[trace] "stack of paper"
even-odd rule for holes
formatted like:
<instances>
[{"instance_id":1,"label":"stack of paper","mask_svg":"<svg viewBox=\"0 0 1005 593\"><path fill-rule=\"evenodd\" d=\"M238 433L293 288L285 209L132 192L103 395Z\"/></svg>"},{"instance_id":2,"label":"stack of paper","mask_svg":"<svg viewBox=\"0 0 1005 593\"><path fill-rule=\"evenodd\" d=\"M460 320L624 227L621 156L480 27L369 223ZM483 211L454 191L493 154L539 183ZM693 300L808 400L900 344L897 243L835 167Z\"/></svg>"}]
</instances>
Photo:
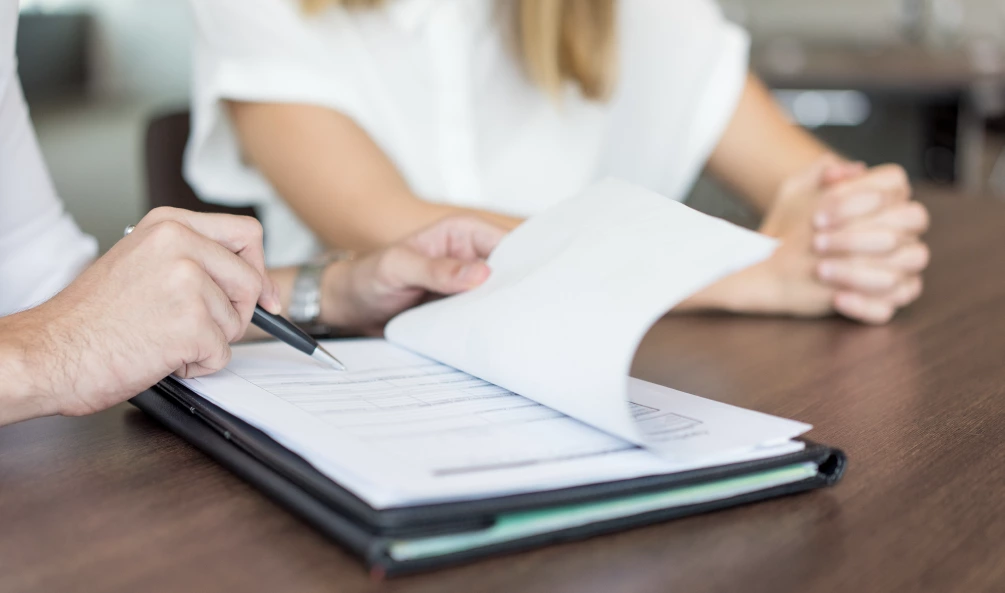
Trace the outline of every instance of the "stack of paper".
<instances>
[{"instance_id":1,"label":"stack of paper","mask_svg":"<svg viewBox=\"0 0 1005 593\"><path fill-rule=\"evenodd\" d=\"M282 344L239 346L227 371L186 383L192 390L259 428L377 509L552 489L661 474L773 456L804 447L794 439L810 426L726 405L627 377L635 351L648 328L676 304L714 281L768 257L774 242L626 184L609 180L516 229L488 260L493 274L486 284L468 293L429 304L399 316L387 329L388 340L332 341L325 346L351 369L346 374L324 368Z\"/></svg>"}]
</instances>

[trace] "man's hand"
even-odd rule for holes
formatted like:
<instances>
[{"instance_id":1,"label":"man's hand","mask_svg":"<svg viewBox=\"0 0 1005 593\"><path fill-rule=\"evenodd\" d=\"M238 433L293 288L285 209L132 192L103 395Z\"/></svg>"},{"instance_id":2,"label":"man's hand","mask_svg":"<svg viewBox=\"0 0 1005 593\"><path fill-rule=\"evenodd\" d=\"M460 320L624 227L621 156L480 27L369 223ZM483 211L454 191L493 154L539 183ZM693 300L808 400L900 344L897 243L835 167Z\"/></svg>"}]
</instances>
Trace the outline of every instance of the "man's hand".
<instances>
[{"instance_id":1,"label":"man's hand","mask_svg":"<svg viewBox=\"0 0 1005 593\"><path fill-rule=\"evenodd\" d=\"M399 243L375 252L355 261L337 263L331 266L324 276L325 298L322 305L322 319L338 327L378 336L387 322L398 313L432 298L459 293L478 286L488 278L490 270L484 261L508 231L476 217L458 216L443 219Z\"/></svg>"},{"instance_id":2,"label":"man's hand","mask_svg":"<svg viewBox=\"0 0 1005 593\"><path fill-rule=\"evenodd\" d=\"M134 395L172 373L188 378L220 370L230 359L229 343L243 336L257 302L274 313L280 309L277 291L265 273L261 227L256 220L243 217L200 214L174 209L156 209L62 293L37 308L17 316L27 369L33 378L38 413L80 415L105 409Z\"/></svg>"}]
</instances>

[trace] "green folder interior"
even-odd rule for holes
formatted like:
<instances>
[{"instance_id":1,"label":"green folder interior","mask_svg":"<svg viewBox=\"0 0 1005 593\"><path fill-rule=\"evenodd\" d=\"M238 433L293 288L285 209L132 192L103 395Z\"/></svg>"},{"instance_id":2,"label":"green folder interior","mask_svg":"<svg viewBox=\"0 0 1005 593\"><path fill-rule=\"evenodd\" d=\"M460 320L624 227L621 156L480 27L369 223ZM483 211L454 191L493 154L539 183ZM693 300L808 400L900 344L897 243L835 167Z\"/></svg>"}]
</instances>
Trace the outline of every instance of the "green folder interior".
<instances>
[{"instance_id":1,"label":"green folder interior","mask_svg":"<svg viewBox=\"0 0 1005 593\"><path fill-rule=\"evenodd\" d=\"M406 540L396 540L389 547L390 556L398 561L413 560L442 556L533 536L654 511L721 500L801 481L816 476L818 472L817 464L807 462L748 475L658 492L642 494L615 499L539 510L501 514L493 526L480 531Z\"/></svg>"}]
</instances>

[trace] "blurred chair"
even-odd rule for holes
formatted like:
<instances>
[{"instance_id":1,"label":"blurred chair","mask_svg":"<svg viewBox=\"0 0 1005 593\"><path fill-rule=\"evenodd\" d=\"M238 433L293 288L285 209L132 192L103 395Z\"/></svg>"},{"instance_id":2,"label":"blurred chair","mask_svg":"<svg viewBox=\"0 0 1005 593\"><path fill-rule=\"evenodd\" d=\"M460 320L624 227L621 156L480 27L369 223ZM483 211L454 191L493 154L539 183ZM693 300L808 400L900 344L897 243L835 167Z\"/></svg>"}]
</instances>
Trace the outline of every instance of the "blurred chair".
<instances>
[{"instance_id":1,"label":"blurred chair","mask_svg":"<svg viewBox=\"0 0 1005 593\"><path fill-rule=\"evenodd\" d=\"M178 112L155 117L148 124L145 141L145 158L148 205L150 209L163 206L182 208L200 212L233 214L251 216L257 216L253 208L235 208L202 202L183 177L183 157L190 129L190 116L188 112Z\"/></svg>"}]
</instances>

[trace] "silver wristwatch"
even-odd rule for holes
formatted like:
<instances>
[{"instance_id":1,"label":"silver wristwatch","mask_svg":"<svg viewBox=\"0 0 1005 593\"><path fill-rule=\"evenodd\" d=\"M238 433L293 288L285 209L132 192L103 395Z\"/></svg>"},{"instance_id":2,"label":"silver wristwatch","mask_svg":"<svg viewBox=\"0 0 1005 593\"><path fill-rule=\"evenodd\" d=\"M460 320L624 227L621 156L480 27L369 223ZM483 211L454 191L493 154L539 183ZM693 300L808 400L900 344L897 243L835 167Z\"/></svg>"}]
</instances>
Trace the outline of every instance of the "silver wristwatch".
<instances>
[{"instance_id":1,"label":"silver wristwatch","mask_svg":"<svg viewBox=\"0 0 1005 593\"><path fill-rule=\"evenodd\" d=\"M355 257L352 251L336 250L321 254L299 268L294 284L288 312L289 318L302 329L309 334L315 336L333 335L335 329L320 322L321 308L321 300L323 295L322 278L327 267L335 262L351 260Z\"/></svg>"}]
</instances>

